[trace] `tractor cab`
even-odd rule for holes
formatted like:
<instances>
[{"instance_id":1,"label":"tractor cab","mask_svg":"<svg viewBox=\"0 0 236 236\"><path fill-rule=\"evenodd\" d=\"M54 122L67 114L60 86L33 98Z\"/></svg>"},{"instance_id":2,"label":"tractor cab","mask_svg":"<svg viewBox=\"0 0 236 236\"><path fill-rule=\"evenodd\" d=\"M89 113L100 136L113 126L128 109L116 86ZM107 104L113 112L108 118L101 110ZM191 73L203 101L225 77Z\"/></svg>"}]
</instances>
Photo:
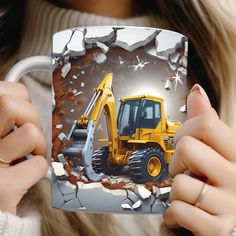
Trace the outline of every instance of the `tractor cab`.
<instances>
[{"instance_id":1,"label":"tractor cab","mask_svg":"<svg viewBox=\"0 0 236 236\"><path fill-rule=\"evenodd\" d=\"M118 132L118 136L128 136L129 138L140 139L140 129L156 129L160 122L162 118L162 112L161 104L163 103L163 99L157 97L141 95L142 96L137 96L128 98L120 99L121 103L118 114L117 121Z\"/></svg>"}]
</instances>

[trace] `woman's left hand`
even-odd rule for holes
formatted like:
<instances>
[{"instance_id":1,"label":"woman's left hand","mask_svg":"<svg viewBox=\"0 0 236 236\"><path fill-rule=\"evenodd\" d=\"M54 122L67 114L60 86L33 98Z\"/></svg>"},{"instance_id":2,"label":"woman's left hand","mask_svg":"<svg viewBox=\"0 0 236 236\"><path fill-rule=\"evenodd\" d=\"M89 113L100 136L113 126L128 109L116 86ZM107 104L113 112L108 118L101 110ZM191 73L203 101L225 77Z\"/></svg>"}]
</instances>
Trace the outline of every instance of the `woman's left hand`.
<instances>
[{"instance_id":1,"label":"woman's left hand","mask_svg":"<svg viewBox=\"0 0 236 236\"><path fill-rule=\"evenodd\" d=\"M236 136L235 132L221 121L218 117L215 111L211 106L208 98L205 92L199 85L195 85L191 91L187 101L187 113L188 119L176 133L175 137L176 147L172 160L169 166L170 175L175 178L170 195L171 206L167 210L164 215L164 220L167 225L171 227L183 227L191 231L196 235L203 236L226 236L233 235L233 230L236 226Z\"/></svg>"}]
</instances>

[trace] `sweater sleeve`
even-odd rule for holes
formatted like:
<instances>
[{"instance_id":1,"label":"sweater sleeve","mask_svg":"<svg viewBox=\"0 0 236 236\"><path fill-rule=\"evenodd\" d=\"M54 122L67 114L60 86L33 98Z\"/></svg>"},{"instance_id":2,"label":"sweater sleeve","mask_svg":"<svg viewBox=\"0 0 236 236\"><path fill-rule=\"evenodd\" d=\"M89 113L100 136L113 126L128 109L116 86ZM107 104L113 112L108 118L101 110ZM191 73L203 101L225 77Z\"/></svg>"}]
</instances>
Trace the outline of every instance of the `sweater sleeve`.
<instances>
[{"instance_id":1,"label":"sweater sleeve","mask_svg":"<svg viewBox=\"0 0 236 236\"><path fill-rule=\"evenodd\" d=\"M34 235L32 236L37 236L41 235L41 226L40 224L41 218L39 214L35 212L32 212L26 216L22 217L16 216L9 213L1 212L0 210L0 236L29 236Z\"/></svg>"}]
</instances>

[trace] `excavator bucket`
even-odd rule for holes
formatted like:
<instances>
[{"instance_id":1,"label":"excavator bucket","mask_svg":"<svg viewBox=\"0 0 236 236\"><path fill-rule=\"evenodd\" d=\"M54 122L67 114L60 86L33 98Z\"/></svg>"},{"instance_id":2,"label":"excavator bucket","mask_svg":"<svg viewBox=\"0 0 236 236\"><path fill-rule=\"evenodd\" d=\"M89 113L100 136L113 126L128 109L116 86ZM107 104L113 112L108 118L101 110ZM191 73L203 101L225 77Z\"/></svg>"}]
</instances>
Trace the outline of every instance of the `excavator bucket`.
<instances>
[{"instance_id":1,"label":"excavator bucket","mask_svg":"<svg viewBox=\"0 0 236 236\"><path fill-rule=\"evenodd\" d=\"M64 156L67 156L73 162L73 166L76 167L80 166L84 166L86 174L89 179L93 181L98 181L102 178L103 174L102 173L98 174L93 170L92 165L93 146L94 128L94 121L90 121L88 124L87 129L81 128L77 126L76 125L74 129L71 137L72 139L72 143L66 148L63 151Z\"/></svg>"},{"instance_id":2,"label":"excavator bucket","mask_svg":"<svg viewBox=\"0 0 236 236\"><path fill-rule=\"evenodd\" d=\"M73 167L76 167L80 165L83 165L82 156L83 151L87 138L87 129L80 129L77 127L75 127L71 137L72 141L72 144L67 148L63 150L64 157L65 156L67 156L73 163Z\"/></svg>"},{"instance_id":3,"label":"excavator bucket","mask_svg":"<svg viewBox=\"0 0 236 236\"><path fill-rule=\"evenodd\" d=\"M93 96L88 105L84 113L72 128L71 143L68 147L64 149L62 153L67 157L73 162L73 167L78 167L79 165L84 166L86 174L89 179L93 181L99 181L102 177L104 173L97 174L93 169L92 164L93 148L94 134L96 126L107 100L113 98L112 85L112 74L108 73L103 80L99 85L95 91ZM92 114L88 120L90 112Z\"/></svg>"}]
</instances>

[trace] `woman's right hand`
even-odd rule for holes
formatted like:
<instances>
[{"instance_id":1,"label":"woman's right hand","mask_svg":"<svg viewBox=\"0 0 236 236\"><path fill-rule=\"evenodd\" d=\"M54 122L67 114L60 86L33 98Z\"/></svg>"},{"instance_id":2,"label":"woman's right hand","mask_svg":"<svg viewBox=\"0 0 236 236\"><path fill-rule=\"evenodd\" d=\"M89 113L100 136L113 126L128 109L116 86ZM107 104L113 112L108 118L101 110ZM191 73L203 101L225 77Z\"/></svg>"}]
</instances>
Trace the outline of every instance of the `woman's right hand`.
<instances>
[{"instance_id":1,"label":"woman's right hand","mask_svg":"<svg viewBox=\"0 0 236 236\"><path fill-rule=\"evenodd\" d=\"M17 206L21 199L31 186L37 183L40 179L44 177L47 171L48 167L47 161L44 157L46 152L46 142L41 129L41 126L38 114L36 110L31 103L27 89L21 84L17 83L0 81L0 211L16 214ZM14 165L6 164L6 162L10 162L25 157L29 153L33 153L33 158L26 160ZM12 131L15 126L18 128Z\"/></svg>"}]
</instances>

